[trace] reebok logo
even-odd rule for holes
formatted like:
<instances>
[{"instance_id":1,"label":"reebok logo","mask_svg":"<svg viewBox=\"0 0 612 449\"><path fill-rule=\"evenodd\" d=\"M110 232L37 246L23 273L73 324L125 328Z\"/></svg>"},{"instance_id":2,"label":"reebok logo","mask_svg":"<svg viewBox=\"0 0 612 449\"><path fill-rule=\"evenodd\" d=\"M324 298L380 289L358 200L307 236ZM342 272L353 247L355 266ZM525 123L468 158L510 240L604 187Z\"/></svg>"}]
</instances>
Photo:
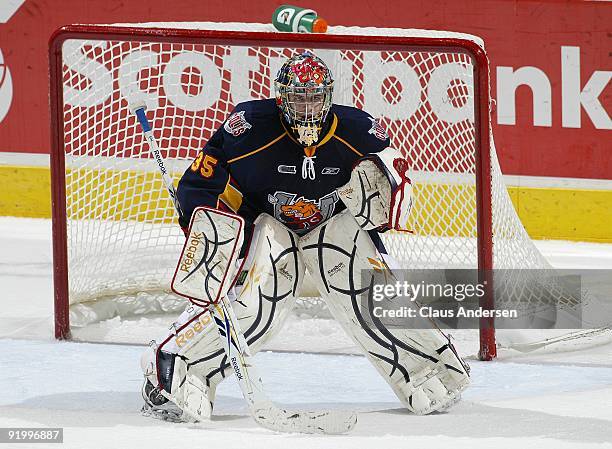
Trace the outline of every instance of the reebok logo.
<instances>
[{"instance_id":1,"label":"reebok logo","mask_svg":"<svg viewBox=\"0 0 612 449\"><path fill-rule=\"evenodd\" d=\"M343 269L344 269L345 265L343 262L340 262L332 268L328 270L327 271L328 276L332 277Z\"/></svg>"},{"instance_id":2,"label":"reebok logo","mask_svg":"<svg viewBox=\"0 0 612 449\"><path fill-rule=\"evenodd\" d=\"M239 380L242 380L243 378L242 374L241 374L239 366L235 357L232 357L231 359L231 363L233 368L236 375Z\"/></svg>"},{"instance_id":3,"label":"reebok logo","mask_svg":"<svg viewBox=\"0 0 612 449\"><path fill-rule=\"evenodd\" d=\"M186 246L184 253L184 257L181 261L180 268L181 271L189 273L191 268L194 263L194 259L199 246L202 242L204 235L202 232L194 232L190 237L189 246Z\"/></svg>"},{"instance_id":4,"label":"reebok logo","mask_svg":"<svg viewBox=\"0 0 612 449\"><path fill-rule=\"evenodd\" d=\"M324 175L335 175L339 173L340 172L340 168L334 167L326 167L322 170L321 174Z\"/></svg>"},{"instance_id":5,"label":"reebok logo","mask_svg":"<svg viewBox=\"0 0 612 449\"><path fill-rule=\"evenodd\" d=\"M189 325L189 328L185 329L175 336L175 342L178 347L183 347L185 344L203 331L211 321L211 318L209 314L202 314L199 318L195 323Z\"/></svg>"}]
</instances>

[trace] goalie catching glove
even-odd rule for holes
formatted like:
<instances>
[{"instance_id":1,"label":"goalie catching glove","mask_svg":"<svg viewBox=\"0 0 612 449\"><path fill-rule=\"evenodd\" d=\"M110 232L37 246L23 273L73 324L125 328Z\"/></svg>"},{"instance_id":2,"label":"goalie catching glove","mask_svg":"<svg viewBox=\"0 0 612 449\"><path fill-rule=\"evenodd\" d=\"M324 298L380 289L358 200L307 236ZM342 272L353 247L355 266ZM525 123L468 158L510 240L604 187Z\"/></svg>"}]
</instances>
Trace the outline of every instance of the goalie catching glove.
<instances>
[{"instance_id":1,"label":"goalie catching glove","mask_svg":"<svg viewBox=\"0 0 612 449\"><path fill-rule=\"evenodd\" d=\"M351 177L348 183L338 189L339 196L356 219L360 227L365 230L376 229L382 231L390 229L401 231L408 231L407 222L412 203L412 186L407 174L408 170L408 163L397 150L389 147L379 153L369 155L358 160L351 173Z\"/></svg>"},{"instance_id":2,"label":"goalie catching glove","mask_svg":"<svg viewBox=\"0 0 612 449\"><path fill-rule=\"evenodd\" d=\"M195 209L191 219L188 235L172 281L172 290L179 295L187 298L195 304L204 307L212 303L217 303L221 297L225 296L232 285L237 272L236 264L243 242L243 235L244 221L240 216L207 207L200 207Z\"/></svg>"}]
</instances>

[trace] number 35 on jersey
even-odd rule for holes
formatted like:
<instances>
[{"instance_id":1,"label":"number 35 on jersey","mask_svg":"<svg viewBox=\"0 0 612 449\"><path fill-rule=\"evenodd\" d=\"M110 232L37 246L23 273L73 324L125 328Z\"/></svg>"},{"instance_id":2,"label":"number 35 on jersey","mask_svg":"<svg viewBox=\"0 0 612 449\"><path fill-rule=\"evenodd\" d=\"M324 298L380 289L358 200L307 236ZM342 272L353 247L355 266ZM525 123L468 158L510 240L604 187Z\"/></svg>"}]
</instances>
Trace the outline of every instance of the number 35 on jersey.
<instances>
[{"instance_id":1,"label":"number 35 on jersey","mask_svg":"<svg viewBox=\"0 0 612 449\"><path fill-rule=\"evenodd\" d=\"M218 162L216 158L210 155L200 152L197 157L194 161L191 166L191 170L194 172L200 172L201 176L205 178L210 178L214 175L214 170Z\"/></svg>"}]
</instances>

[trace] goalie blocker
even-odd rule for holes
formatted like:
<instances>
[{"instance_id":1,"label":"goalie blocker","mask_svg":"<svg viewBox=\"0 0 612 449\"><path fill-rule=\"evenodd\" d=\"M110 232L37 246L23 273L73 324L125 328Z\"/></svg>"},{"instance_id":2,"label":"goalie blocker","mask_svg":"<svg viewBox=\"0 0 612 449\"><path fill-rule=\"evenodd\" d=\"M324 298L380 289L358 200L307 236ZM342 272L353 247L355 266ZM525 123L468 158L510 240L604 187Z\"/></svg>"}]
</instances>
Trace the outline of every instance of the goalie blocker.
<instances>
[{"instance_id":1,"label":"goalie blocker","mask_svg":"<svg viewBox=\"0 0 612 449\"><path fill-rule=\"evenodd\" d=\"M177 266L171 285L173 291L179 295L187 298L196 305L205 307L213 303L217 303L221 297L226 295L234 280L237 269L236 264L243 242L244 219L240 216L208 207L200 207L195 209L191 219L186 241Z\"/></svg>"}]
</instances>

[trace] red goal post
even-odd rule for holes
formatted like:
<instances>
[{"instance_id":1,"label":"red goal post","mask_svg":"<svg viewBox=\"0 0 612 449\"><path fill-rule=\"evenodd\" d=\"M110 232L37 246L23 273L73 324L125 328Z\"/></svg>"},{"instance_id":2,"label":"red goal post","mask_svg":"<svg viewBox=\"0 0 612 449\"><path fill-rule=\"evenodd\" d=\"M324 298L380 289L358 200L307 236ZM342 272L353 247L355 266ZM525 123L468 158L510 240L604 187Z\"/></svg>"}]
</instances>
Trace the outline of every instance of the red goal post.
<instances>
[{"instance_id":1,"label":"red goal post","mask_svg":"<svg viewBox=\"0 0 612 449\"><path fill-rule=\"evenodd\" d=\"M489 67L484 47L478 38L460 34L411 30L332 28L330 34L299 34L274 32L260 26L240 26L233 30L231 23L213 27L227 29L183 28L170 26L127 26L81 25L66 26L55 32L50 41L51 150L55 317L55 338L70 338L71 307L96 302L95 294L88 296L73 285L83 277L102 278L105 268L123 267L121 261L113 262L112 255L117 238L122 232L137 237L134 227L148 237L157 232L155 244L143 244L141 262L150 260L150 251L164 238L174 246L178 244L177 236L164 228L174 226L162 209L172 206L160 199L143 198L144 207L136 204L134 198L149 196L157 185L153 175L146 170L127 181L134 170L128 163L133 160L135 166L148 162L145 149L141 154L142 141L128 112L125 96L137 92L155 97L158 105L153 121L168 149L167 158L188 161L223 121L235 100L231 74L221 60L241 48L250 63L260 61L262 71L249 71L247 75L252 97L270 96L269 81L272 69L265 62L303 48L337 53L340 66L347 60L354 85L344 90L358 108L372 105L369 75L364 68L371 52L377 53L382 67L405 65L413 70L405 80L418 79L420 87L417 100L405 102L415 109L409 119L397 118L397 112L384 117L385 108L402 103L408 86L401 86L397 76L376 75L381 96L380 117L390 132L393 144L411 160L419 160L421 154L432 151L432 158L421 163L420 171L431 177L450 167L449 176L463 174L458 168L475 177L475 184L468 189L462 188L458 198L435 197L436 186L424 190L429 205L422 210L424 223L447 201L455 212L467 190L474 195L474 228L465 230L462 223L448 224L441 218L431 224L422 235L444 245L447 240L458 239L448 246L448 252L459 251L459 241L476 239L473 257L482 275L494 267L493 240L493 167L498 167L491 141ZM470 101L469 133L462 129L455 134L471 141L459 156L445 152L439 167L432 165L442 157L427 143L428 139L443 147L436 134L452 140L457 123L450 121L452 126L440 125L430 110L450 107L431 100L427 84L436 61L442 64L457 65L463 78L468 71L473 84L467 88L450 84L441 90L458 90L459 103ZM202 71L190 70L188 61L176 62L174 56L183 52L203 63L218 66L220 80L220 98L209 107L198 111L189 98L205 98L206 78L192 83L194 78L202 78ZM480 333L480 357L488 361L496 355L493 322L483 321ZM185 112L168 100L170 92L186 101ZM105 301L114 295L122 295L119 285L99 294ZM126 74L126 60L137 51L149 62L130 60L130 74ZM79 274L84 264L95 261L99 263L86 274ZM96 248L93 240L104 233L106 238ZM406 61L413 61L427 73L423 75ZM150 211L151 200L157 202L161 212ZM458 62L447 62L446 55L459 55ZM492 295L488 293L484 307L492 307ZM168 66L181 68L182 73L170 73ZM412 129L423 127L423 135L414 135ZM133 81L131 87L120 84L122 79ZM168 81L169 76L182 85L177 87ZM130 281L129 290L142 294ZM127 217L128 211L139 210L136 215ZM423 121L411 122L420 113ZM424 97L424 105L413 106ZM138 262L131 261L125 265L136 266ZM96 289L85 285L84 291Z\"/></svg>"}]
</instances>

